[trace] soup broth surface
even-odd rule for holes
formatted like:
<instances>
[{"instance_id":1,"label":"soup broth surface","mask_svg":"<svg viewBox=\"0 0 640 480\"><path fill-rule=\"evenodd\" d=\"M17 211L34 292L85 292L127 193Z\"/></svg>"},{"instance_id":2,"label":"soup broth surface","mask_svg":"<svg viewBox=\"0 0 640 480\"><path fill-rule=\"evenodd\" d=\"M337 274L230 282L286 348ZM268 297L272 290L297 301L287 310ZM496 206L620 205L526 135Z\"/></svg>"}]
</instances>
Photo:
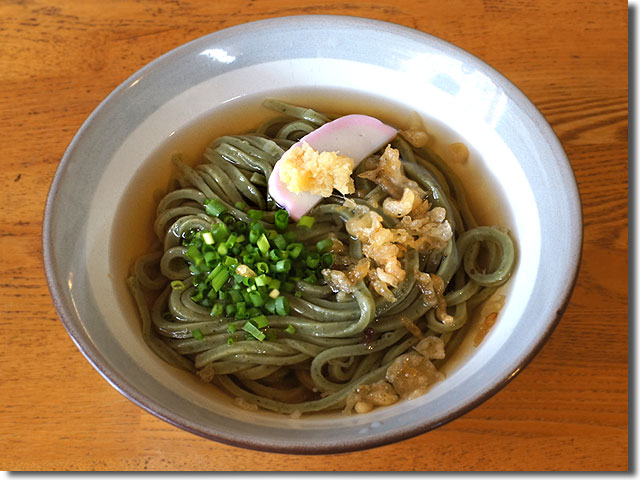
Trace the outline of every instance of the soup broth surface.
<instances>
[{"instance_id":1,"label":"soup broth surface","mask_svg":"<svg viewBox=\"0 0 640 480\"><path fill-rule=\"evenodd\" d=\"M261 106L265 97L244 96L213 108L210 112L170 135L147 159L140 159L141 166L134 177L130 179L126 192L118 208L111 239L109 256L114 288L125 302L133 304L126 286L126 278L135 260L159 244L153 230L157 202L166 194L172 171L171 156L179 152L188 164L194 166L203 160L202 154L208 144L219 136L241 134L253 131L264 121L279 114ZM458 142L465 143L469 151L469 158L464 164L449 164L463 183L469 205L479 225L497 225L512 229L511 215L498 182L485 169L480 154L449 128L436 120L420 115L430 138L428 145L446 160L450 157L448 145ZM408 129L412 114L420 109L352 91L317 89L305 89L296 91L273 91L267 96L293 104L312 108L320 112L341 115L357 113L373 116L399 129ZM460 332L465 338L455 352L448 352L449 357L440 370L447 375L460 365L473 351L473 337L480 320L472 316ZM508 298L509 282L500 289ZM138 317L133 315L128 321L139 325Z\"/></svg>"}]
</instances>

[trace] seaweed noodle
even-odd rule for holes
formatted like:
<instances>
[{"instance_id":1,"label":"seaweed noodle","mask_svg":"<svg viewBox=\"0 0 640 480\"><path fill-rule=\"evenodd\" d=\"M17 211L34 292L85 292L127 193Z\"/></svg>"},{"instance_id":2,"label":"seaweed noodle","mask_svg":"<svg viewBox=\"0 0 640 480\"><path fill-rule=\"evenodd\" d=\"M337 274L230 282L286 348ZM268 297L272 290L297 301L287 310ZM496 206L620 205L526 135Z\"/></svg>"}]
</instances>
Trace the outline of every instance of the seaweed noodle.
<instances>
[{"instance_id":1,"label":"seaweed noodle","mask_svg":"<svg viewBox=\"0 0 640 480\"><path fill-rule=\"evenodd\" d=\"M177 173L170 191L158 204L154 228L162 248L137 260L128 281L142 320L142 334L149 347L170 364L195 372L244 401L279 413L304 413L341 408L357 386L381 380L393 359L413 349L419 338L407 328L409 321L426 335L440 336L446 345L465 326L472 307L483 301L508 279L514 264L514 247L508 235L496 227L478 226L467 204L462 186L443 160L428 147L414 148L399 135L391 144L400 151L405 174L426 192L430 203L444 208L454 234L443 252L419 253L410 249L402 260L407 276L393 291L395 303L373 293L361 279L348 299L342 298L326 285L314 285L300 281L297 286L298 295L286 294L291 305L291 314L268 316L271 340L260 342L247 338L228 344L230 318L212 315L210 309L193 300L194 287L182 239L190 232L210 228L218 219L206 214L205 200L217 199L238 222L250 221L246 211L237 207L239 201L263 212L261 222L273 229L275 208L265 187L274 165L289 146L334 117L269 99L263 103L280 114L259 127L254 133L216 138L206 149L203 162L191 168L178 155L172 161ZM344 225L351 215L338 198L329 197L308 214L318 218L313 230L299 241L314 242L331 232L340 231L354 257L361 255L359 242L346 234ZM437 317L435 307L426 305L415 277L417 272L433 273L442 278L451 322L443 323ZM376 210L387 195L371 182L356 177L356 186L363 195L355 201ZM181 280L186 288L172 291L170 281ZM398 220L385 217L385 222L392 224ZM366 340L374 332L376 341ZM482 256L484 269L477 267ZM151 303L147 292L154 292Z\"/></svg>"}]
</instances>

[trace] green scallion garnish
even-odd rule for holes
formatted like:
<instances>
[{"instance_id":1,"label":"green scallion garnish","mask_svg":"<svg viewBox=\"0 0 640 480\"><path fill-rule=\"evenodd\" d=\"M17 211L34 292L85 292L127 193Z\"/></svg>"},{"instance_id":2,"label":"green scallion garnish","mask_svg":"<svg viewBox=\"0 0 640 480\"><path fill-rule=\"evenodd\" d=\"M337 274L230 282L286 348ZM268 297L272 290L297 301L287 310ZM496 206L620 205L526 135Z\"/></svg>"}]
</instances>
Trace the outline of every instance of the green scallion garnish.
<instances>
[{"instance_id":1,"label":"green scallion garnish","mask_svg":"<svg viewBox=\"0 0 640 480\"><path fill-rule=\"evenodd\" d=\"M316 248L319 253L325 253L329 251L332 247L334 242L330 239L328 238L318 241L316 245Z\"/></svg>"},{"instance_id":2,"label":"green scallion garnish","mask_svg":"<svg viewBox=\"0 0 640 480\"><path fill-rule=\"evenodd\" d=\"M296 292L296 283L302 281L315 284L322 280L321 269L333 266L334 256L330 252L333 242L329 239L323 239L315 243L298 241L296 232L289 228L290 218L288 213L274 205L269 208L274 214L271 220L263 222L264 212L247 206L244 202L236 202L233 209L219 199L215 198L204 201L206 214L214 217L209 228L192 229L183 237L182 244L194 287L189 297L201 306L208 308L213 317L226 317L228 324L227 331L232 335L228 340L229 345L240 339L264 341L277 339L276 331L269 329L268 315L287 316L290 311L288 295L302 296L302 292ZM316 220L310 216L304 216L297 223L298 227L311 228ZM182 280L171 281L171 289L182 290L187 287ZM246 337L233 337L237 327L246 333ZM244 216L238 219L238 211L245 212L249 219ZM194 329L193 335L196 339L199 334ZM285 330L288 334L295 328Z\"/></svg>"},{"instance_id":3,"label":"green scallion garnish","mask_svg":"<svg viewBox=\"0 0 640 480\"><path fill-rule=\"evenodd\" d=\"M330 267L334 264L334 257L333 253L326 253L321 256L321 257L320 261L321 267L325 268Z\"/></svg>"},{"instance_id":4,"label":"green scallion garnish","mask_svg":"<svg viewBox=\"0 0 640 480\"><path fill-rule=\"evenodd\" d=\"M263 212L259 210L251 209L247 211L247 215L248 215L250 219L255 220L261 220L263 216Z\"/></svg>"},{"instance_id":5,"label":"green scallion garnish","mask_svg":"<svg viewBox=\"0 0 640 480\"><path fill-rule=\"evenodd\" d=\"M279 273L284 273L288 272L291 268L292 262L288 259L282 259L284 260L279 260L275 265L275 271Z\"/></svg>"},{"instance_id":6,"label":"green scallion garnish","mask_svg":"<svg viewBox=\"0 0 640 480\"><path fill-rule=\"evenodd\" d=\"M297 223L297 227L300 227L311 228L315 222L315 218L307 215L301 217L299 221Z\"/></svg>"},{"instance_id":7,"label":"green scallion garnish","mask_svg":"<svg viewBox=\"0 0 640 480\"><path fill-rule=\"evenodd\" d=\"M218 199L212 198L204 201L205 209L206 213L213 216L218 217L222 213L226 211L226 208Z\"/></svg>"},{"instance_id":8,"label":"green scallion garnish","mask_svg":"<svg viewBox=\"0 0 640 480\"><path fill-rule=\"evenodd\" d=\"M268 320L266 316L262 314L253 318L252 319L252 320L258 328L264 328L268 326L269 325Z\"/></svg>"},{"instance_id":9,"label":"green scallion garnish","mask_svg":"<svg viewBox=\"0 0 640 480\"><path fill-rule=\"evenodd\" d=\"M277 315L284 316L288 315L290 310L290 308L288 300L285 296L279 296L275 301L275 308Z\"/></svg>"},{"instance_id":10,"label":"green scallion garnish","mask_svg":"<svg viewBox=\"0 0 640 480\"><path fill-rule=\"evenodd\" d=\"M211 232L205 232L202 234L202 238L205 244L210 245L212 245L214 242L213 236L212 236Z\"/></svg>"},{"instance_id":11,"label":"green scallion garnish","mask_svg":"<svg viewBox=\"0 0 640 480\"><path fill-rule=\"evenodd\" d=\"M203 339L203 335L202 331L198 328L197 328L192 331L192 333L193 337L197 340L201 340Z\"/></svg>"},{"instance_id":12,"label":"green scallion garnish","mask_svg":"<svg viewBox=\"0 0 640 480\"><path fill-rule=\"evenodd\" d=\"M252 323L251 321L247 321L243 326L242 329L249 334L254 338L262 342L265 338L265 334L259 330L257 326Z\"/></svg>"},{"instance_id":13,"label":"green scallion garnish","mask_svg":"<svg viewBox=\"0 0 640 480\"><path fill-rule=\"evenodd\" d=\"M282 209L280 209L276 211L274 218L275 225L278 230L284 230L287 228L289 220L289 215L287 211Z\"/></svg>"},{"instance_id":14,"label":"green scallion garnish","mask_svg":"<svg viewBox=\"0 0 640 480\"><path fill-rule=\"evenodd\" d=\"M270 249L270 244L267 238L264 233L262 234L261 234L256 243L261 253L264 255L268 254L268 253Z\"/></svg>"}]
</instances>

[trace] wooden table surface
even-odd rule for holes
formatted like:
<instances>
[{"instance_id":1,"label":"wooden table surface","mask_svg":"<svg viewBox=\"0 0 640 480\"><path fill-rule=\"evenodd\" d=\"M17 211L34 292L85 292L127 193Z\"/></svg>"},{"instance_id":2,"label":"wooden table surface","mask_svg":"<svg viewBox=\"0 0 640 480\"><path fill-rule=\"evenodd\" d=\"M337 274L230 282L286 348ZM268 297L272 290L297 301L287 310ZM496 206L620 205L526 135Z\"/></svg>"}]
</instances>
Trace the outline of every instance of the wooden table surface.
<instances>
[{"instance_id":1,"label":"wooden table surface","mask_svg":"<svg viewBox=\"0 0 640 480\"><path fill-rule=\"evenodd\" d=\"M628 165L627 4L619 1L497 0L470 1L386 0L321 2L316 0L126 1L100 0L5 0L0 3L0 163L0 331L0 466L4 470L497 470L628 470L628 255ZM422 30L454 43L489 63L511 79L542 111L561 140L575 172L584 208L584 242L582 266L570 304L556 331L533 362L502 391L466 415L434 431L402 442L358 453L322 456L299 456L261 453L219 444L182 431L146 413L112 388L86 361L63 328L50 299L43 270L41 231L43 209L48 189L62 155L82 122L111 90L152 59L184 43L214 31L253 20L297 14L330 14L353 15L389 21Z\"/></svg>"}]
</instances>

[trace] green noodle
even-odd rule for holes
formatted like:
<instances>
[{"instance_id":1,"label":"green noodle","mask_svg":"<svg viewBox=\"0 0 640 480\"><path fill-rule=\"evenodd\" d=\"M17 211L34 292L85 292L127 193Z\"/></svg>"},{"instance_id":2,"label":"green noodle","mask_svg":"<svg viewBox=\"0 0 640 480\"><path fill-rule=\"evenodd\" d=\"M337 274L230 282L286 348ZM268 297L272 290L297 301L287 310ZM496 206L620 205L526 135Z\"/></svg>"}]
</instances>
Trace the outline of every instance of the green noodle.
<instances>
[{"instance_id":1,"label":"green noodle","mask_svg":"<svg viewBox=\"0 0 640 480\"><path fill-rule=\"evenodd\" d=\"M431 205L443 207L454 234L444 250L421 253L409 248L402 262L407 277L392 291L395 301L376 295L362 279L347 298L341 298L327 285L297 281L297 295L286 294L291 306L291 314L267 316L272 339L261 342L242 338L229 345L229 326L236 319L211 315L210 309L191 299L195 289L182 241L189 232L209 228L221 220L206 213L205 201L216 198L237 221L249 223L249 215L237 206L239 201L263 213L261 222L273 228L275 207L264 187L277 161L288 147L335 116L269 99L263 105L282 114L262 124L254 133L216 138L204 152L204 162L194 167L185 164L179 156L172 158L176 173L175 187L158 203L154 229L162 248L138 259L127 282L141 315L143 339L154 352L172 365L195 372L243 401L280 413L303 413L341 408L356 387L384 378L386 369L395 358L410 351L419 340L405 324L410 321L426 335L439 335L445 343L458 344L455 333L462 330L471 312L509 278L514 265L514 246L508 234L494 227L478 226L470 211L460 182L443 160L427 147L416 149L399 135L392 144L400 151L406 175L424 190ZM312 230L298 232L298 241L312 243L334 232L344 241L352 258L362 258L362 244L345 233L344 225L354 213L333 196L317 206L310 214L317 220ZM452 321L446 324L439 320L434 307L425 302L416 275L418 271L436 274L444 281L444 295ZM388 193L370 181L356 176L355 184L361 195L353 201L378 213L388 229L399 222L379 208ZM169 281L182 281L184 289L170 289ZM149 305L149 291L156 291Z\"/></svg>"}]
</instances>

